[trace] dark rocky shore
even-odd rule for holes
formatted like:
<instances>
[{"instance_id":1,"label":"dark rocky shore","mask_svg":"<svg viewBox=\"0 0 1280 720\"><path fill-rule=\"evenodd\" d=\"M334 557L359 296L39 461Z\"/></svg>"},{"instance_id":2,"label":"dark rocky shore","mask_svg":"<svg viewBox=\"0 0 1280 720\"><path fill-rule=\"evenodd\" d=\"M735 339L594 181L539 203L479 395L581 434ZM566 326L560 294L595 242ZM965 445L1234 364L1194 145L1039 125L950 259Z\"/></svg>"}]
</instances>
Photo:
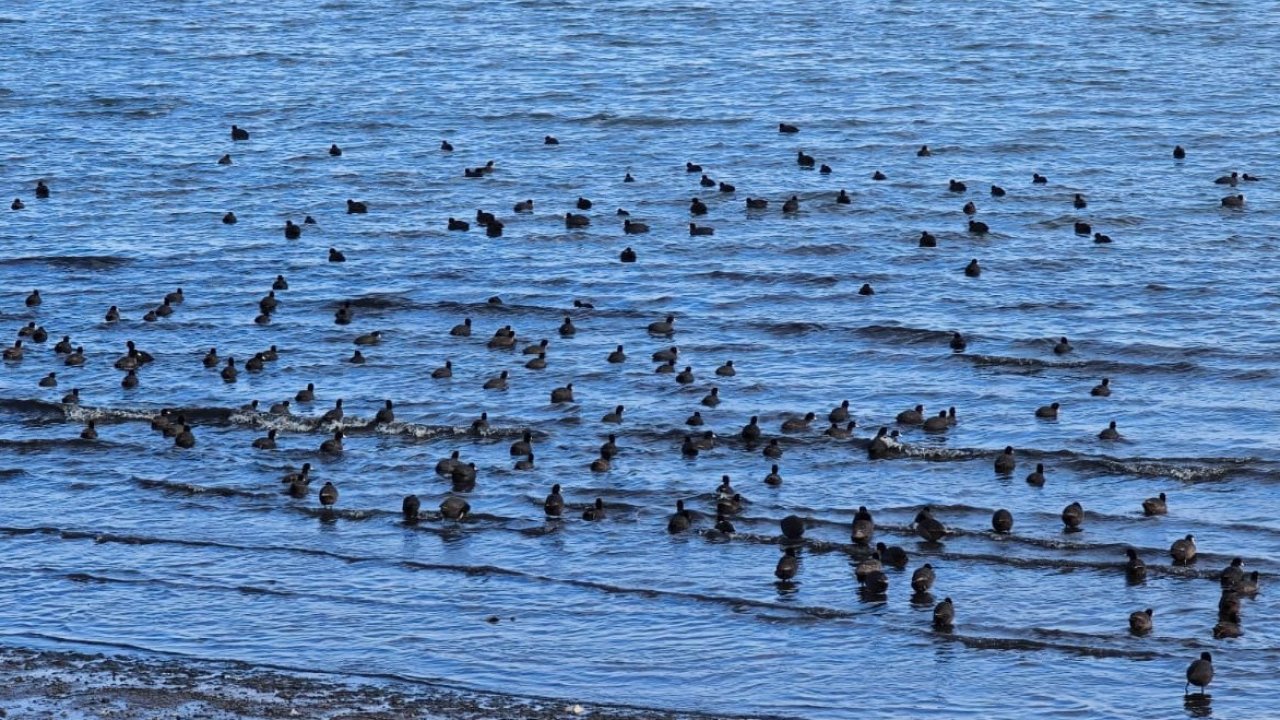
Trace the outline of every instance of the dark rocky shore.
<instances>
[{"instance_id":1,"label":"dark rocky shore","mask_svg":"<svg viewBox=\"0 0 1280 720\"><path fill-rule=\"evenodd\" d=\"M631 720L678 720L710 717L648 709L581 705L571 702L476 693L422 684L390 681L380 682L321 674L293 673L236 663L211 663L30 649L0 646L0 718L43 719L199 720L301 718L320 720L462 720L497 718Z\"/></svg>"}]
</instances>

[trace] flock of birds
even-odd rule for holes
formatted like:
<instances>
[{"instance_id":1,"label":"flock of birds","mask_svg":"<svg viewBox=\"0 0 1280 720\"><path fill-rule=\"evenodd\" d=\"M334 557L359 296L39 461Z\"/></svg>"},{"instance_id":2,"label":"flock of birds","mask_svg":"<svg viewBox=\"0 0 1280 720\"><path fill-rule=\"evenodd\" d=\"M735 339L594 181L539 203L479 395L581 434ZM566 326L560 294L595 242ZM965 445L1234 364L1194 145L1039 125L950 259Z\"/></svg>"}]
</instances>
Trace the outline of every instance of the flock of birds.
<instances>
[{"instance_id":1,"label":"flock of birds","mask_svg":"<svg viewBox=\"0 0 1280 720\"><path fill-rule=\"evenodd\" d=\"M868 551L854 572L864 594L884 596L890 584L884 568L906 569L910 558L903 548L874 541L875 521L869 509L860 506L852 522L851 541ZM456 451L436 464L436 473L451 482L453 492L439 504L438 516L423 513L419 496L407 495L401 503L404 522L414 524L426 519L465 520L472 509L464 495L475 487L478 469ZM1220 574L1221 590L1215 638L1241 636L1240 603L1258 592L1259 572L1246 572L1239 557ZM826 437L855 440L874 459L893 458L906 450L899 430L881 426L869 441L853 438L856 425L846 400L826 413ZM241 372L261 373L282 354L274 344L241 364L211 347L202 358L203 367L217 370L223 382L235 383ZM805 520L790 514L780 522L783 554L775 566L775 576L786 585L798 575ZM919 404L896 415L897 426L943 434L958 421L954 406L931 416ZM714 526L704 532L732 536L732 518L745 503L726 474L717 488ZM162 409L150 426L184 450L196 446L192 423L178 410ZM698 409L688 416L680 452L688 458L715 447L718 440ZM137 388L141 371L156 359L130 341L114 363L125 389ZM339 399L316 420L316 427L332 427L332 435L321 443L317 452L332 455L344 452L344 402ZM744 446L776 461L785 451L778 437L768 438L755 415L737 433ZM45 344L50 333L33 320L19 330L16 342L2 351L5 363L23 362L30 344ZM651 354L657 373L671 375L682 386L696 382L692 366L678 367L679 346L669 346ZM310 383L293 397L261 407L256 399L242 409L281 417L316 401L316 388ZM942 544L949 531L927 506L918 512L911 527L928 544ZM258 304L257 325L270 324L290 283L280 274ZM528 429L509 447L516 471L535 468L534 436ZM670 534L694 531L700 516L678 499L665 527ZM1214 675L1211 654L1205 651L1186 669L1186 682L1204 691ZM86 364L86 350L64 335L53 347L53 356L70 368ZM291 496L302 498L309 493L312 465L306 463L281 478ZM619 450L617 435L611 432L588 467L594 473L608 472ZM186 298L179 287L143 316L143 322L155 322L173 314ZM1195 537L1188 535L1173 542L1169 552L1174 565L1188 565L1196 560ZM497 329L485 342L488 349L508 352L520 346L515 330L509 325ZM935 583L935 570L926 562L913 572L910 585L917 597L926 596ZM549 341L545 339L522 346L529 370L545 369ZM570 507L556 483L542 504L546 518L561 519ZM942 632L953 628L955 606L949 596L934 606L933 626ZM783 436L813 431L816 412L786 419L779 428ZM502 236L505 225L495 214L477 209L474 222L490 237ZM1066 532L1079 532L1085 515L1081 503L1073 502L1060 513ZM647 325L648 336L670 340L677 333L676 318L670 315ZM734 185L712 179L699 164L688 162L685 172L700 175L700 187L735 193ZM1130 631L1139 636L1151 632L1155 610L1148 608L1129 615ZM1147 572L1143 559L1130 547L1124 570L1129 581L1140 582ZM993 461L997 474L1012 475L1018 466L1014 447L1006 447ZM356 349L347 362L365 363L361 348L380 344L380 330L355 336ZM624 235L647 234L650 226L617 209ZM608 510L601 497L583 507L580 518L592 522L605 520ZM962 207L971 234L989 233L987 224L975 218L977 206L971 200ZM339 501L339 490L327 481L317 494L323 511L330 512ZM1141 503L1145 515L1166 514L1168 498L1162 493ZM991 519L994 533L1011 533L1014 517L1002 508ZM799 167L829 174L832 168L800 150L796 159ZM296 241L315 220L308 214L300 225L286 219L283 235ZM562 216L567 229L588 228L593 218L570 211ZM1074 231L1101 244L1113 239L1080 220ZM388 398L370 425L394 423L394 402ZM553 389L551 404L574 403L573 384ZM486 390L507 390L509 371L503 370L483 383ZM1232 172L1214 183L1232 187L1261 178ZM276 449L278 433L273 429L251 443L258 450ZM336 309L334 323L348 326L356 315L348 301ZM626 407L619 405L600 419L611 428L623 424ZM468 317L448 331L455 339L472 337L472 320ZM463 171L467 178L483 178L495 170L494 161ZM629 358L621 343L602 359L609 364L626 363ZM711 236L716 229L693 220L687 224L690 236ZM1115 420L1097 434L1102 442L1122 439ZM707 215L707 204L695 196L688 207L692 219ZM1038 463L1025 482L1037 486L1045 483L1045 467ZM720 404L719 389L712 386L700 402L707 409ZM767 211L769 199L747 197L747 212ZM1059 402L1035 409L1037 418L1056 419ZM451 360L430 372L437 381L453 377ZM1110 379L1104 378L1089 392L1098 398L1111 395ZM965 352L967 340L957 331L948 342L952 352ZM481 436L489 429L487 412L471 424L471 432ZM347 199L347 214L367 214L368 203ZM470 232L472 222L449 217L449 231ZM567 316L557 330L562 338L572 337L578 330ZM714 369L715 377L732 377L737 371L731 360ZM1243 208L1243 194L1223 196L1221 207ZM781 204L782 213L798 212L801 200L794 194ZM33 190L37 200L49 200L52 191L42 179ZM1073 352L1071 342L1064 336L1052 348L1057 356ZM38 308L45 300L37 289L24 300L28 309ZM80 436L91 441L98 437L94 420L88 420ZM43 388L57 388L57 372L51 371L37 383ZM513 213L533 213L533 199L515 202ZM82 401L78 387L61 397L64 404L77 405ZM119 308L111 306L103 316L107 323L123 322ZM775 463L763 482L777 486L783 481ZM249 141L248 130L231 125L232 141ZM966 276L979 276L982 267L975 258L963 269ZM937 239L925 230L919 240L920 247L936 247ZM969 190L964 182L952 179L947 189L961 195ZM636 263L637 252L628 246L620 254L621 262ZM343 251L330 247L327 258L333 263L347 260ZM1087 208L1088 200L1077 192L1071 201L1075 209ZM574 209L586 212L594 203L580 196ZM800 128L781 122L779 133L796 134ZM834 198L839 205L852 202L843 188ZM27 207L21 198L15 198L10 207L15 212ZM232 211L221 218L228 226L239 221ZM1006 189L991 185L991 196L1006 196ZM344 151L334 143L327 154L338 158ZM1031 183L1045 185L1049 180L1036 172ZM1172 157L1184 160L1187 152L1178 145ZM234 160L226 153L217 163L230 166ZM932 153L925 145L915 154L926 158ZM858 293L874 294L874 288L865 283ZM454 150L449 141L441 141L441 152ZM590 309L592 305L575 299L574 307ZM875 171L872 181L886 180L884 173ZM557 145L558 139L546 135L544 144ZM500 306L502 299L493 296L488 303ZM622 182L635 181L628 172Z\"/></svg>"}]
</instances>

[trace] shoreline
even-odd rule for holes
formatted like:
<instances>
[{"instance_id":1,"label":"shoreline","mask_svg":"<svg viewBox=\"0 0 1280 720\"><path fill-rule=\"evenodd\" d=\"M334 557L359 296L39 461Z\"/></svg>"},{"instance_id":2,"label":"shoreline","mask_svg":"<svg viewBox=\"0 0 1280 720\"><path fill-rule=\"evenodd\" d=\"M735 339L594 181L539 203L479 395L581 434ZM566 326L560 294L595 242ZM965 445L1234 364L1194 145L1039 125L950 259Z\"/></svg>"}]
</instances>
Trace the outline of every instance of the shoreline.
<instances>
[{"instance_id":1,"label":"shoreline","mask_svg":"<svg viewBox=\"0 0 1280 720\"><path fill-rule=\"evenodd\" d=\"M280 718L387 720L478 720L482 718L527 718L533 720L560 718L590 718L600 720L700 720L714 716L693 712L614 706L480 692L399 680L380 681L325 672L294 672L244 663L145 657L30 648L0 643L0 718L162 720L272 720Z\"/></svg>"}]
</instances>

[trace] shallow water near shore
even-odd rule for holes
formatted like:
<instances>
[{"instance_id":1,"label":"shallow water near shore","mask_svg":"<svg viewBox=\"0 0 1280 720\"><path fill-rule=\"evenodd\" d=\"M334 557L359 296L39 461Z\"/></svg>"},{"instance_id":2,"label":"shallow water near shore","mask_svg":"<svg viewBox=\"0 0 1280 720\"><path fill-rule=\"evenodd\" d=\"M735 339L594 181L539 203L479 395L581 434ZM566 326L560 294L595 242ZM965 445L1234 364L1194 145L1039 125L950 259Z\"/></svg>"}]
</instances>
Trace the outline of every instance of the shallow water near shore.
<instances>
[{"instance_id":1,"label":"shallow water near shore","mask_svg":"<svg viewBox=\"0 0 1280 720\"><path fill-rule=\"evenodd\" d=\"M1203 649L1214 652L1213 714L1252 718L1274 710L1280 653L1274 576L1280 571L1280 406L1275 361L1280 300L1275 111L1280 18L1214 2L1140 6L1105 1L1066 11L1051 3L660 4L651 2L275 3L229 7L69 0L55 8L0 11L0 183L27 208L0 214L0 319L11 332L34 320L52 335L0 374L0 644L113 649L444 684L495 692L736 716L881 717L1184 717L1183 670ZM912 554L883 599L859 594L848 526L860 504L875 512L878 539ZM400 498L414 492L432 514L451 488L433 468L454 449L480 469L468 521L401 523ZM1242 606L1243 638L1214 641L1219 571L1236 555L1262 574L1262 592ZM869 462L864 442L915 404L958 410L959 423L939 436L904 427L905 457ZM792 512L809 520L796 583L777 584L778 520ZM273 344L281 359L228 385L199 362L210 346L242 362ZM784 444L779 488L763 484L772 463L736 438L751 415ZM505 324L524 342L549 338L546 370L525 370L526 355L485 349L485 340ZM195 426L197 447L181 451L146 425L161 407L182 408ZM730 541L710 533L721 474L747 499ZM680 457L685 417L698 409L723 442L692 460ZM348 439L339 459L315 452L332 429L315 418L344 398ZM129 391L112 365L130 338L156 357ZM650 353L675 344L697 379L685 387L655 372ZM311 381L317 397L286 420L237 409L289 398ZM940 545L922 544L908 526L925 503L955 534ZM471 219L480 207L505 221L504 237L446 231L448 217ZM849 399L856 440L822 437L827 411ZM1194 532L1202 556L1190 569L1169 566L1169 543ZM315 466L311 493L291 499L278 479L305 461ZM532 428L538 469L517 473L507 447ZM277 272L290 280L269 326L252 321ZM693 534L667 535L665 519L681 497L698 513ZM911 600L910 571L927 561L938 571L932 598ZM87 350L84 368L63 367L51 347L65 334ZM566 231L562 217L580 195L594 201L589 229ZM179 285L187 296L171 317L144 324L143 314ZM607 474L586 469L610 431L623 449ZM1150 567L1145 584L1125 583L1124 548L1136 547ZM558 481L570 507L562 521L545 521L541 501ZM950 596L957 610L952 633L931 629L932 605ZM355 335L383 332L362 367L347 363ZM1084 532L1063 534L1060 511L1076 499L1085 507ZM1129 636L1128 613L1154 607L1153 634ZM959 208L971 199L992 233L970 236ZM335 513L321 513L315 491L328 480L342 491ZM1005 445L1017 447L1018 470L1002 478L991 463ZM1143 518L1140 502L1164 491L1170 514ZM780 423L813 410L811 430L781 437ZM1263 177L1234 190L1211 181L1234 170ZM291 243L280 226L309 214L318 221ZM1013 512L1013 535L990 533L993 510ZM669 312L678 318L672 340L644 332ZM1102 247L1072 232L1078 220L1115 239ZM799 149L832 166L831 175L797 168ZM619 206L653 231L624 237ZM607 521L577 519L596 496L605 499ZM701 187L690 160L737 192ZM386 398L395 400L396 423L369 425ZM549 392L570 381L578 401L551 406ZM506 369L510 390L483 391L484 380ZM1057 421L1036 420L1035 407L1061 402ZM1042 489L1022 481L1039 461L1047 467ZM464 316L474 319L473 338L447 335ZM356 307L350 326L332 322L342 301ZM618 403L627 406L621 427L599 422ZM368 215L345 215L347 197L369 202ZM249 448L274 427L280 450ZM492 428L477 438L467 428L485 410ZM689 237L689 220L717 228L713 237ZM1243 211L1218 206L1235 191L1248 196ZM480 179L462 173L492 159L497 170ZM712 410L698 401L715 385L724 402ZM770 198L769 210L746 212L745 197ZM1101 377L1111 378L1111 398L1089 396ZM705 200L709 215L690 219L689 198ZM229 140L232 122L253 133L248 143ZM567 314L579 329L571 339L555 332ZM969 339L963 354L947 348L955 330ZM1116 419L1123 441L1096 439ZM917 247L922 229L937 235L938 248ZM31 194L41 177L53 188L48 201ZM985 268L979 279L961 273L972 257ZM75 439L90 418L101 438ZM448 358L454 378L429 379ZM81 407L58 403L75 386ZM622 343L627 363L604 362ZM736 377L713 375L730 358ZM1064 334L1075 351L1051 352ZM101 322L111 304L125 320ZM23 307L36 286L44 304ZM53 370L59 387L36 387Z\"/></svg>"}]
</instances>

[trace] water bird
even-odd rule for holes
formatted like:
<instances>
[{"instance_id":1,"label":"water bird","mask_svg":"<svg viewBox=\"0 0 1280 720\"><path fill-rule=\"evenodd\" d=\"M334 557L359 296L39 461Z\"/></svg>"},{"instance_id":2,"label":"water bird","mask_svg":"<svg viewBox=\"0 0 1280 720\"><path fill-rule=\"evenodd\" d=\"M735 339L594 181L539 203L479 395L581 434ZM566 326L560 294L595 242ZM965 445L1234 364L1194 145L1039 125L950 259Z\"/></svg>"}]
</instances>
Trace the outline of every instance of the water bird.
<instances>
[{"instance_id":1,"label":"water bird","mask_svg":"<svg viewBox=\"0 0 1280 720\"><path fill-rule=\"evenodd\" d=\"M403 519L406 524L416 524L420 518L421 501L417 495L411 494L404 497L402 504L402 513Z\"/></svg>"},{"instance_id":2,"label":"water bird","mask_svg":"<svg viewBox=\"0 0 1280 720\"><path fill-rule=\"evenodd\" d=\"M797 541L803 538L806 524L804 520L797 515L791 514L783 518L780 522L780 529L784 538L791 541Z\"/></svg>"},{"instance_id":3,"label":"water bird","mask_svg":"<svg viewBox=\"0 0 1280 720\"><path fill-rule=\"evenodd\" d=\"M1145 577L1146 571L1146 567L1144 562L1134 548L1126 548L1127 561L1125 567L1127 577L1131 580L1140 580Z\"/></svg>"},{"instance_id":4,"label":"water bird","mask_svg":"<svg viewBox=\"0 0 1280 720\"><path fill-rule=\"evenodd\" d=\"M1143 513L1147 516L1162 515L1167 514L1167 507L1166 494L1162 492L1157 497L1147 498L1142 503Z\"/></svg>"},{"instance_id":5,"label":"water bird","mask_svg":"<svg viewBox=\"0 0 1280 720\"><path fill-rule=\"evenodd\" d=\"M704 406L711 407L715 407L719 405L721 401L719 397L718 388L713 386L704 397L699 402Z\"/></svg>"},{"instance_id":6,"label":"water bird","mask_svg":"<svg viewBox=\"0 0 1280 720\"><path fill-rule=\"evenodd\" d=\"M637 259L637 254L631 247L627 247L620 253L620 260L624 263L634 263Z\"/></svg>"},{"instance_id":7,"label":"water bird","mask_svg":"<svg viewBox=\"0 0 1280 720\"><path fill-rule=\"evenodd\" d=\"M619 424L623 422L623 418L625 407L622 405L616 405L612 412L607 413L602 417L601 422L611 424Z\"/></svg>"},{"instance_id":8,"label":"water bird","mask_svg":"<svg viewBox=\"0 0 1280 720\"><path fill-rule=\"evenodd\" d=\"M933 614L933 625L936 629L944 631L950 630L954 625L955 614L954 613L954 606L951 598L947 597L935 606Z\"/></svg>"},{"instance_id":9,"label":"water bird","mask_svg":"<svg viewBox=\"0 0 1280 720\"><path fill-rule=\"evenodd\" d=\"M367 203L362 201L355 201L352 199L346 199L347 214L366 214L368 211Z\"/></svg>"},{"instance_id":10,"label":"water bird","mask_svg":"<svg viewBox=\"0 0 1280 720\"><path fill-rule=\"evenodd\" d=\"M837 204L843 204L845 205L852 204L852 199L845 189L840 189L835 200Z\"/></svg>"},{"instance_id":11,"label":"water bird","mask_svg":"<svg viewBox=\"0 0 1280 720\"><path fill-rule=\"evenodd\" d=\"M876 181L883 181L887 179L887 177L884 173L878 170L873 173L871 180Z\"/></svg>"},{"instance_id":12,"label":"water bird","mask_svg":"<svg viewBox=\"0 0 1280 720\"><path fill-rule=\"evenodd\" d=\"M676 511L668 518L667 529L668 533L675 534L681 533L688 530L691 526L692 522L691 513L685 507L683 500L676 500Z\"/></svg>"},{"instance_id":13,"label":"water bird","mask_svg":"<svg viewBox=\"0 0 1280 720\"><path fill-rule=\"evenodd\" d=\"M1025 479L1026 483L1034 487L1041 487L1045 484L1046 478L1044 471L1044 465L1041 463L1037 463L1035 471L1027 475Z\"/></svg>"},{"instance_id":14,"label":"water bird","mask_svg":"<svg viewBox=\"0 0 1280 720\"><path fill-rule=\"evenodd\" d=\"M794 578L798 571L798 560L796 548L792 547L787 547L783 555L778 561L775 568L775 577L784 582L788 582Z\"/></svg>"},{"instance_id":15,"label":"water bird","mask_svg":"<svg viewBox=\"0 0 1280 720\"><path fill-rule=\"evenodd\" d=\"M1093 236L1093 240L1095 244L1108 244L1112 243L1112 238L1108 235L1101 233L1095 232Z\"/></svg>"},{"instance_id":16,"label":"water bird","mask_svg":"<svg viewBox=\"0 0 1280 720\"><path fill-rule=\"evenodd\" d=\"M238 221L238 219L234 212L229 211L223 215L222 219L222 223L227 225L236 224Z\"/></svg>"},{"instance_id":17,"label":"water bird","mask_svg":"<svg viewBox=\"0 0 1280 720\"><path fill-rule=\"evenodd\" d=\"M1197 549L1193 534L1188 534L1184 537L1174 541L1171 545L1170 550L1170 554L1174 564L1186 566L1195 560Z\"/></svg>"},{"instance_id":18,"label":"water bird","mask_svg":"<svg viewBox=\"0 0 1280 720\"><path fill-rule=\"evenodd\" d=\"M1180 145L1176 145L1172 152L1173 158L1178 160L1185 159L1186 155L1185 149Z\"/></svg>"},{"instance_id":19,"label":"water bird","mask_svg":"<svg viewBox=\"0 0 1280 720\"><path fill-rule=\"evenodd\" d=\"M1241 193L1233 196L1228 196L1221 199L1221 206L1228 208L1243 208L1245 204L1245 198Z\"/></svg>"},{"instance_id":20,"label":"water bird","mask_svg":"<svg viewBox=\"0 0 1280 720\"><path fill-rule=\"evenodd\" d=\"M875 291L873 287L868 283L864 283L858 290L858 295L863 296L868 296L875 295Z\"/></svg>"},{"instance_id":21,"label":"water bird","mask_svg":"<svg viewBox=\"0 0 1280 720\"><path fill-rule=\"evenodd\" d=\"M249 133L248 131L233 124L230 131L231 139L234 141L245 141L249 140Z\"/></svg>"},{"instance_id":22,"label":"water bird","mask_svg":"<svg viewBox=\"0 0 1280 720\"><path fill-rule=\"evenodd\" d=\"M345 262L347 258L343 252L331 247L328 253L328 262Z\"/></svg>"},{"instance_id":23,"label":"water bird","mask_svg":"<svg viewBox=\"0 0 1280 720\"><path fill-rule=\"evenodd\" d=\"M797 152L797 164L803 168L813 168L815 165L815 160L813 156L806 154L802 149Z\"/></svg>"},{"instance_id":24,"label":"water bird","mask_svg":"<svg viewBox=\"0 0 1280 720\"><path fill-rule=\"evenodd\" d=\"M456 496L450 496L441 502L440 507L440 515L446 519L457 521L464 520L471 511L471 505L465 500Z\"/></svg>"},{"instance_id":25,"label":"water bird","mask_svg":"<svg viewBox=\"0 0 1280 720\"><path fill-rule=\"evenodd\" d=\"M1053 347L1054 354L1060 355L1070 353L1074 349L1067 337L1063 336L1057 341Z\"/></svg>"},{"instance_id":26,"label":"water bird","mask_svg":"<svg viewBox=\"0 0 1280 720\"><path fill-rule=\"evenodd\" d=\"M913 408L901 411L896 415L896 423L906 425L921 425L924 421L924 406L918 404Z\"/></svg>"},{"instance_id":27,"label":"water bird","mask_svg":"<svg viewBox=\"0 0 1280 720\"><path fill-rule=\"evenodd\" d=\"M1035 417L1043 419L1057 419L1060 407L1060 403L1056 402L1051 403L1051 404L1038 407L1035 412Z\"/></svg>"},{"instance_id":28,"label":"water bird","mask_svg":"<svg viewBox=\"0 0 1280 720\"><path fill-rule=\"evenodd\" d=\"M1135 635L1145 635L1151 632L1152 628L1153 613L1153 609L1147 607L1147 609L1131 613L1129 617L1129 624L1130 632Z\"/></svg>"},{"instance_id":29,"label":"water bird","mask_svg":"<svg viewBox=\"0 0 1280 720\"><path fill-rule=\"evenodd\" d=\"M174 443L177 448L188 449L195 447L195 438L190 426L183 424L179 432L174 437Z\"/></svg>"},{"instance_id":30,"label":"water bird","mask_svg":"<svg viewBox=\"0 0 1280 720\"><path fill-rule=\"evenodd\" d=\"M808 412L801 418L787 418L781 425L781 431L785 433L794 433L803 431L808 429L812 421L816 418L816 414L812 412Z\"/></svg>"},{"instance_id":31,"label":"water bird","mask_svg":"<svg viewBox=\"0 0 1280 720\"><path fill-rule=\"evenodd\" d=\"M948 189L950 192L963 193L967 191L967 187L965 183L954 179L949 179Z\"/></svg>"},{"instance_id":32,"label":"water bird","mask_svg":"<svg viewBox=\"0 0 1280 720\"><path fill-rule=\"evenodd\" d=\"M1077 501L1070 504L1062 511L1061 516L1066 532L1075 532L1079 531L1082 524L1084 511L1082 505Z\"/></svg>"},{"instance_id":33,"label":"water bird","mask_svg":"<svg viewBox=\"0 0 1280 720\"><path fill-rule=\"evenodd\" d=\"M1092 227L1088 222L1076 221L1074 224L1074 231L1076 235L1089 236L1092 232Z\"/></svg>"},{"instance_id":34,"label":"water bird","mask_svg":"<svg viewBox=\"0 0 1280 720\"><path fill-rule=\"evenodd\" d=\"M1033 184L1043 185L1048 183L1047 178L1037 173L1033 173Z\"/></svg>"},{"instance_id":35,"label":"water bird","mask_svg":"<svg viewBox=\"0 0 1280 720\"><path fill-rule=\"evenodd\" d=\"M931 151L927 145L923 145L917 150L916 155L918 157L928 157L932 155Z\"/></svg>"},{"instance_id":36,"label":"water bird","mask_svg":"<svg viewBox=\"0 0 1280 720\"><path fill-rule=\"evenodd\" d=\"M585 509L582 514L582 519L586 521L598 521L602 520L606 517L603 499L598 497L595 501L593 505Z\"/></svg>"},{"instance_id":37,"label":"water bird","mask_svg":"<svg viewBox=\"0 0 1280 720\"><path fill-rule=\"evenodd\" d=\"M96 440L98 437L95 420L89 419L87 422L85 427L80 434L79 437L84 440Z\"/></svg>"},{"instance_id":38,"label":"water bird","mask_svg":"<svg viewBox=\"0 0 1280 720\"><path fill-rule=\"evenodd\" d=\"M550 400L553 404L569 403L574 402L573 384L569 383L564 386L555 388L551 391Z\"/></svg>"},{"instance_id":39,"label":"water bird","mask_svg":"<svg viewBox=\"0 0 1280 720\"><path fill-rule=\"evenodd\" d=\"M1010 511L1006 509L997 509L993 514L991 523L994 531L1000 534L1006 534L1010 533L1013 526L1013 517Z\"/></svg>"},{"instance_id":40,"label":"water bird","mask_svg":"<svg viewBox=\"0 0 1280 720\"><path fill-rule=\"evenodd\" d=\"M1100 383L1092 388L1090 392L1091 395L1097 397L1105 397L1110 396L1111 392L1109 378L1103 378Z\"/></svg>"},{"instance_id":41,"label":"water bird","mask_svg":"<svg viewBox=\"0 0 1280 720\"><path fill-rule=\"evenodd\" d=\"M919 511L913 522L916 533L927 542L936 543L945 537L947 533L945 526L933 516L932 511L928 506Z\"/></svg>"},{"instance_id":42,"label":"water bird","mask_svg":"<svg viewBox=\"0 0 1280 720\"><path fill-rule=\"evenodd\" d=\"M711 236L716 232L714 227L704 225L700 226L691 222L689 225L689 236Z\"/></svg>"},{"instance_id":43,"label":"water bird","mask_svg":"<svg viewBox=\"0 0 1280 720\"><path fill-rule=\"evenodd\" d=\"M320 419L320 423L339 423L344 417L343 400L340 398L335 400L334 406L323 414Z\"/></svg>"},{"instance_id":44,"label":"water bird","mask_svg":"<svg viewBox=\"0 0 1280 720\"><path fill-rule=\"evenodd\" d=\"M1188 693L1188 689L1192 684L1200 688L1203 696L1205 688L1213 681L1214 673L1211 653L1206 651L1201 653L1199 658L1190 663L1186 671L1186 683L1184 687L1184 696Z\"/></svg>"},{"instance_id":45,"label":"water bird","mask_svg":"<svg viewBox=\"0 0 1280 720\"><path fill-rule=\"evenodd\" d=\"M446 360L444 365L433 370L431 376L434 379L446 379L452 377L452 365L451 360Z\"/></svg>"},{"instance_id":46,"label":"water bird","mask_svg":"<svg viewBox=\"0 0 1280 720\"><path fill-rule=\"evenodd\" d=\"M925 563L913 572L911 580L911 585L913 592L919 595L924 595L930 591L935 581L936 576L931 564Z\"/></svg>"},{"instance_id":47,"label":"water bird","mask_svg":"<svg viewBox=\"0 0 1280 720\"><path fill-rule=\"evenodd\" d=\"M1112 420L1109 424L1108 427L1099 432L1098 439L1112 441L1121 439L1121 435L1118 431L1116 421Z\"/></svg>"},{"instance_id":48,"label":"water bird","mask_svg":"<svg viewBox=\"0 0 1280 720\"><path fill-rule=\"evenodd\" d=\"M715 375L721 377L732 377L736 375L736 371L733 360L726 360L722 365L717 367L715 371Z\"/></svg>"},{"instance_id":49,"label":"water bird","mask_svg":"<svg viewBox=\"0 0 1280 720\"><path fill-rule=\"evenodd\" d=\"M793 124L785 123L779 123L778 129L779 133L788 134L794 134L799 132L799 128Z\"/></svg>"},{"instance_id":50,"label":"water bird","mask_svg":"<svg viewBox=\"0 0 1280 720\"><path fill-rule=\"evenodd\" d=\"M564 506L564 500L561 494L561 486L558 484L554 484L550 492L545 499L543 505L546 516L557 518L561 516Z\"/></svg>"},{"instance_id":51,"label":"water bird","mask_svg":"<svg viewBox=\"0 0 1280 720\"><path fill-rule=\"evenodd\" d=\"M504 370L497 375L486 380L483 385L483 389L488 390L495 390L504 391L508 389L508 384L509 372Z\"/></svg>"},{"instance_id":52,"label":"water bird","mask_svg":"<svg viewBox=\"0 0 1280 720\"><path fill-rule=\"evenodd\" d=\"M274 429L269 429L267 435L263 437L255 438L252 443L252 447L256 449L269 450L273 450L277 448L277 441L276 443L277 431Z\"/></svg>"},{"instance_id":53,"label":"water bird","mask_svg":"<svg viewBox=\"0 0 1280 720\"><path fill-rule=\"evenodd\" d=\"M451 152L454 150L454 146L446 140L442 140L440 144L440 150L446 152Z\"/></svg>"},{"instance_id":54,"label":"water bird","mask_svg":"<svg viewBox=\"0 0 1280 720\"><path fill-rule=\"evenodd\" d=\"M1006 446L1002 452L997 456L994 464L995 470L998 474L1010 474L1016 469L1016 460L1014 454L1014 448L1011 446Z\"/></svg>"},{"instance_id":55,"label":"water bird","mask_svg":"<svg viewBox=\"0 0 1280 720\"><path fill-rule=\"evenodd\" d=\"M792 214L798 212L800 208L800 202L798 196L794 195L784 202L782 209L784 213Z\"/></svg>"}]
</instances>

